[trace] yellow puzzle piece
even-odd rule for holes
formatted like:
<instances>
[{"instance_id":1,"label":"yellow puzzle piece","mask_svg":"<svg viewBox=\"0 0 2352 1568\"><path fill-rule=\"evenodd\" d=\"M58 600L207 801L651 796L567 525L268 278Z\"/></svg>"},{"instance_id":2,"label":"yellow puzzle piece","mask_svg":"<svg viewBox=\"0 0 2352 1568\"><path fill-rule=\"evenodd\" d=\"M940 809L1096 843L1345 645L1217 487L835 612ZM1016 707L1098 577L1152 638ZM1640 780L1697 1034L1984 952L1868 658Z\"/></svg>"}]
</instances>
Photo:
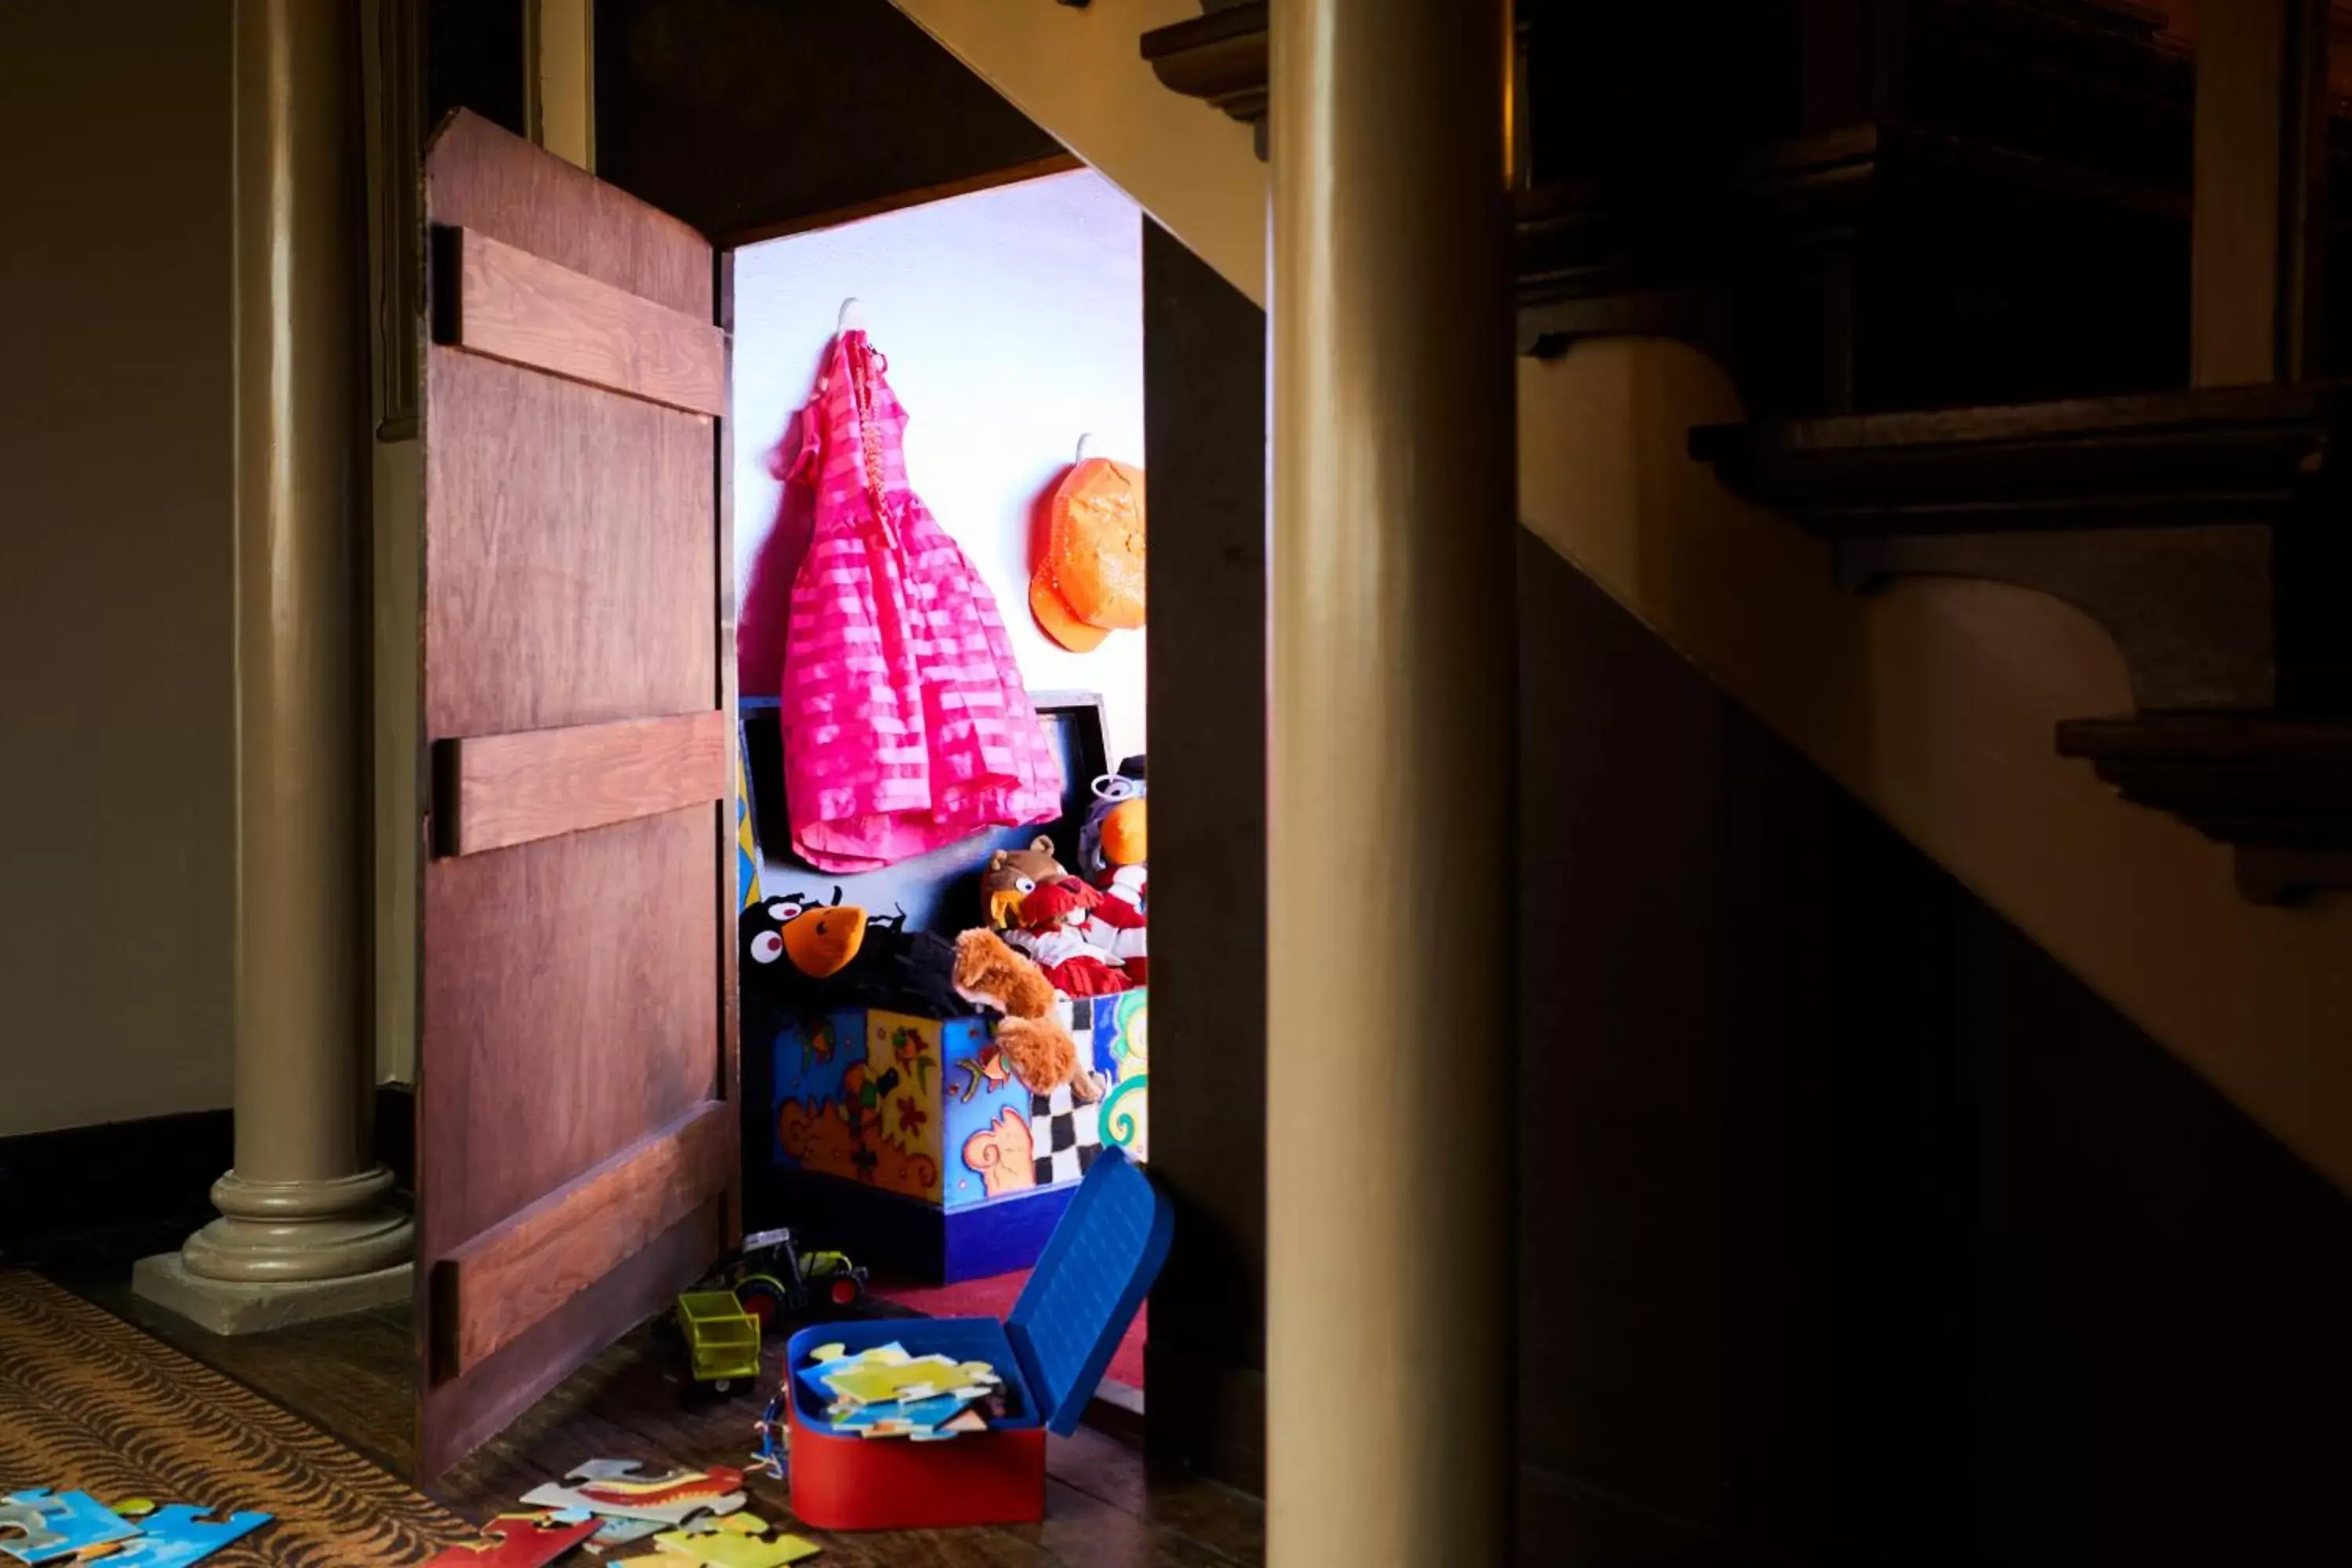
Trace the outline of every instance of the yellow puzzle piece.
<instances>
[{"instance_id":1,"label":"yellow puzzle piece","mask_svg":"<svg viewBox=\"0 0 2352 1568\"><path fill-rule=\"evenodd\" d=\"M1000 1380L992 1365L982 1362L957 1363L944 1355L930 1355L885 1362L846 1357L827 1364L820 1378L842 1402L856 1405L931 1398L952 1393L973 1398L984 1396Z\"/></svg>"},{"instance_id":2,"label":"yellow puzzle piece","mask_svg":"<svg viewBox=\"0 0 2352 1568\"><path fill-rule=\"evenodd\" d=\"M693 1531L665 1531L655 1538L660 1555L636 1561L687 1568L690 1563L707 1568L777 1568L816 1555L822 1549L814 1542L788 1533L763 1540L770 1527L765 1520L740 1513L710 1521L707 1528Z\"/></svg>"}]
</instances>

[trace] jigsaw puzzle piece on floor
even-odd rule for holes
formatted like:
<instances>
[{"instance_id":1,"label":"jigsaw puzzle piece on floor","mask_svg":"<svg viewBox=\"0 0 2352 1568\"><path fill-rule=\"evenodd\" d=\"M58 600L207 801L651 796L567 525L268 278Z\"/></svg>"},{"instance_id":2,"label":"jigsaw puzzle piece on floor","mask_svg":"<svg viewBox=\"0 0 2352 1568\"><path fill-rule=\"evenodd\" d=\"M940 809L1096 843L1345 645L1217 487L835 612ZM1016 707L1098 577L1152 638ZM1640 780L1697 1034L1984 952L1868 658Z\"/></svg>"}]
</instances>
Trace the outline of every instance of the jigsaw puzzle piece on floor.
<instances>
[{"instance_id":1,"label":"jigsaw puzzle piece on floor","mask_svg":"<svg viewBox=\"0 0 2352 1568\"><path fill-rule=\"evenodd\" d=\"M140 1520L142 1532L101 1559L110 1568L186 1568L271 1521L274 1516L265 1512L231 1512L217 1521L205 1517L208 1510L181 1503L153 1510Z\"/></svg>"},{"instance_id":2,"label":"jigsaw puzzle piece on floor","mask_svg":"<svg viewBox=\"0 0 2352 1568\"><path fill-rule=\"evenodd\" d=\"M553 1510L582 1509L604 1516L650 1521L675 1527L698 1513L729 1514L743 1507L742 1471L719 1466L699 1470L677 1470L657 1477L639 1478L639 1461L595 1459L572 1468L564 1484L547 1483L524 1495L523 1503Z\"/></svg>"},{"instance_id":3,"label":"jigsaw puzzle piece on floor","mask_svg":"<svg viewBox=\"0 0 2352 1568\"><path fill-rule=\"evenodd\" d=\"M23 1563L40 1563L63 1559L86 1548L124 1540L138 1533L138 1529L83 1491L54 1493L45 1487L11 1493L0 1501L0 1552Z\"/></svg>"},{"instance_id":4,"label":"jigsaw puzzle piece on floor","mask_svg":"<svg viewBox=\"0 0 2352 1568\"><path fill-rule=\"evenodd\" d=\"M596 1519L567 1523L548 1513L499 1516L483 1528L481 1540L453 1544L425 1563L420 1568L544 1568L594 1534L600 1524Z\"/></svg>"},{"instance_id":5,"label":"jigsaw puzzle piece on floor","mask_svg":"<svg viewBox=\"0 0 2352 1568\"><path fill-rule=\"evenodd\" d=\"M596 1518L599 1528L587 1544L592 1551L603 1551L644 1541L669 1528L662 1521L600 1516L591 1516Z\"/></svg>"},{"instance_id":6,"label":"jigsaw puzzle piece on floor","mask_svg":"<svg viewBox=\"0 0 2352 1568\"><path fill-rule=\"evenodd\" d=\"M671 1563L682 1568L692 1564L706 1568L779 1568L817 1554L822 1550L814 1542L788 1533L769 1537L769 1522L755 1516L740 1513L710 1522L706 1528L690 1531L666 1532L656 1539L662 1553L654 1559L638 1559L641 1563Z\"/></svg>"}]
</instances>

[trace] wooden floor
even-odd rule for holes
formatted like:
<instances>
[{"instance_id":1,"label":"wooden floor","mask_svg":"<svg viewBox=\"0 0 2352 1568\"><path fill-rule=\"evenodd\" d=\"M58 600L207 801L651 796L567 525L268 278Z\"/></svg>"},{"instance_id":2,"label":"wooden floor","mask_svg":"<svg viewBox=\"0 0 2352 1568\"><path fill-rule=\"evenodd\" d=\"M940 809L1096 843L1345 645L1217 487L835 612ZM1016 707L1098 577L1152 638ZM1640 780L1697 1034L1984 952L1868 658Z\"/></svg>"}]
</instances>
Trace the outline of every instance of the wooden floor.
<instances>
[{"instance_id":1,"label":"wooden floor","mask_svg":"<svg viewBox=\"0 0 2352 1568\"><path fill-rule=\"evenodd\" d=\"M1241 1493L1191 1476L1152 1473L1133 1446L1085 1427L1072 1437L1050 1439L1047 1518L1041 1525L872 1535L809 1535L825 1545L824 1563L860 1568L908 1565L1101 1568L1252 1565L1263 1563L1263 1504ZM751 1449L757 1397L702 1403L691 1398L676 1372L679 1352L666 1334L641 1328L573 1375L497 1440L427 1491L467 1517L479 1520L513 1506L522 1492L590 1458L636 1458L647 1466L743 1464ZM138 1299L114 1276L67 1276L60 1282L299 1414L397 1473L406 1474L413 1453L410 1410L415 1361L411 1315L405 1307L262 1334L225 1340ZM751 1510L774 1521L789 1518L786 1489L754 1477Z\"/></svg>"}]
</instances>

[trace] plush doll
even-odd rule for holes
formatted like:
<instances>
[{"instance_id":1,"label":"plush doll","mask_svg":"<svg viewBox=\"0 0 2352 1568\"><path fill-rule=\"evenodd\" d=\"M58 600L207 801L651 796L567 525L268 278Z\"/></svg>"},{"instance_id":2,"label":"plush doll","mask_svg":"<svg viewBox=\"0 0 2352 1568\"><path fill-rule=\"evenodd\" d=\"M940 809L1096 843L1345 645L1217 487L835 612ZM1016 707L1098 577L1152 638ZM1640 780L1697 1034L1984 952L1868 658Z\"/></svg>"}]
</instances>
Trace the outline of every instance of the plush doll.
<instances>
[{"instance_id":1,"label":"plush doll","mask_svg":"<svg viewBox=\"0 0 2352 1568\"><path fill-rule=\"evenodd\" d=\"M1038 886L1065 877L1069 874L1055 857L1052 837L1039 835L1026 849L996 850L981 876L983 920L989 929L1001 931L1016 925L1019 902Z\"/></svg>"},{"instance_id":2,"label":"plush doll","mask_svg":"<svg viewBox=\"0 0 2352 1568\"><path fill-rule=\"evenodd\" d=\"M1066 1082L1076 1103L1089 1103L1100 1100L1105 1089L1099 1076L1080 1064L1074 1038L1054 1015L1058 997L1040 969L990 931L975 930L964 931L957 941L954 979L957 991L969 1002L1003 1014L992 1042L1006 1065L1034 1094L1048 1094Z\"/></svg>"},{"instance_id":3,"label":"plush doll","mask_svg":"<svg viewBox=\"0 0 2352 1568\"><path fill-rule=\"evenodd\" d=\"M1055 987L1072 997L1108 994L1131 988L1138 982L1125 972L1125 960L1116 948L1127 933L1096 918L1108 901L1107 896L1076 877L1066 877L1036 888L1021 901L1018 928L1004 939L1034 960Z\"/></svg>"},{"instance_id":4,"label":"plush doll","mask_svg":"<svg viewBox=\"0 0 2352 1568\"><path fill-rule=\"evenodd\" d=\"M945 937L906 929L903 914L874 915L841 902L837 889L834 905L822 904L809 894L782 894L747 905L739 917L739 972L744 1039L762 1047L790 1022L824 1008L866 1006L946 1018L969 1011L952 986L953 948Z\"/></svg>"},{"instance_id":5,"label":"plush doll","mask_svg":"<svg viewBox=\"0 0 2352 1568\"><path fill-rule=\"evenodd\" d=\"M832 905L820 904L808 895L782 895L747 907L739 921L741 954L752 972L784 959L803 976L821 980L840 972L857 956L868 925L865 910L842 903L842 889L836 886Z\"/></svg>"}]
</instances>

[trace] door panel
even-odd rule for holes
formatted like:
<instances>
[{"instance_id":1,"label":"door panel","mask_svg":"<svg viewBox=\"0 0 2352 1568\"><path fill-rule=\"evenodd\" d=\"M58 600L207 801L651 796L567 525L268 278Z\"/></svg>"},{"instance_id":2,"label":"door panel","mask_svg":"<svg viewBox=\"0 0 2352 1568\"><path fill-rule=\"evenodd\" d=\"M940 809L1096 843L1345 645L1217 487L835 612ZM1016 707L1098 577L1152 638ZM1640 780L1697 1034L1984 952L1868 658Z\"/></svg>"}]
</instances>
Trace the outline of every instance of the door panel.
<instances>
[{"instance_id":1,"label":"door panel","mask_svg":"<svg viewBox=\"0 0 2352 1568\"><path fill-rule=\"evenodd\" d=\"M706 1268L739 1225L740 1138L732 1035L735 867L726 740L732 732L730 552L723 508L725 346L711 250L693 231L463 111L446 123L426 156L426 211L434 228L433 339L425 353L422 713L433 771L422 897L417 1117L421 1470L436 1476Z\"/></svg>"},{"instance_id":2,"label":"door panel","mask_svg":"<svg viewBox=\"0 0 2352 1568\"><path fill-rule=\"evenodd\" d=\"M442 667L427 673L425 726L434 738L482 735L702 710L714 705L718 653L710 642L716 499L712 420L436 344L429 346L426 407L466 424L463 431L426 431L427 654Z\"/></svg>"}]
</instances>

